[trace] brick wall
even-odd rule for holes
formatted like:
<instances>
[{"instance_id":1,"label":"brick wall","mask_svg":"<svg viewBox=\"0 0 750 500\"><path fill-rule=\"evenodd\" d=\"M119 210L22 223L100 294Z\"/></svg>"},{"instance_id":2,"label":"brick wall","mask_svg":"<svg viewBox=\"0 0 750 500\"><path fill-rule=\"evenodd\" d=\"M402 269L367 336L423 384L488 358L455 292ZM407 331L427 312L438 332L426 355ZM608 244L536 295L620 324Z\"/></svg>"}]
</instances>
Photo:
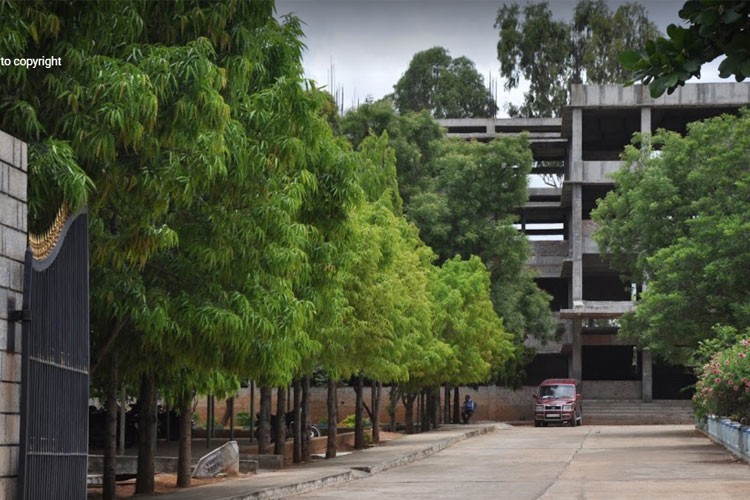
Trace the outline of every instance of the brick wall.
<instances>
[{"instance_id":1,"label":"brick wall","mask_svg":"<svg viewBox=\"0 0 750 500\"><path fill-rule=\"evenodd\" d=\"M23 263L27 240L27 185L26 144L0 131L0 499L15 499L20 429L20 425L21 333L21 323L9 324L8 319L9 302L15 301L15 310L22 307Z\"/></svg>"},{"instance_id":2,"label":"brick wall","mask_svg":"<svg viewBox=\"0 0 750 500\"><path fill-rule=\"evenodd\" d=\"M533 405L532 395L537 387L524 387L516 391L502 387L490 386L480 386L476 390L464 387L460 388L460 400L469 393L477 404L477 409L474 415L474 420L508 421L531 420ZM312 387L311 392L311 419L314 424L327 418L326 399L327 401L326 387ZM352 387L341 387L338 391L338 405L339 421L347 416L354 413L355 395ZM235 414L242 412L249 413L250 389L242 389L235 401ZM381 396L381 422L388 423L387 406L389 389L384 386ZM206 398L200 398L196 408L200 421L199 425L206 425ZM216 400L216 422L220 422L226 407L224 401ZM400 402L397 409L397 422L404 423L404 406ZM256 387L254 412L259 412L259 392ZM366 403L370 406L370 389L366 386L364 396ZM274 389L272 403L275 414L276 393Z\"/></svg>"}]
</instances>

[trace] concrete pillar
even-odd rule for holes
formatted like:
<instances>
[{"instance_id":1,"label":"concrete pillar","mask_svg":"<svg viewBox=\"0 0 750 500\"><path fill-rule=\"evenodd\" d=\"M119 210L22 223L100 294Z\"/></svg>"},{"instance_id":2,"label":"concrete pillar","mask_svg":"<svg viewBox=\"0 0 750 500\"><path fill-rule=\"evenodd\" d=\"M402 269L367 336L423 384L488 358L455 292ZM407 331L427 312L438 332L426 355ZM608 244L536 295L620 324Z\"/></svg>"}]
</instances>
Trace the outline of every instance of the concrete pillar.
<instances>
[{"instance_id":1,"label":"concrete pillar","mask_svg":"<svg viewBox=\"0 0 750 500\"><path fill-rule=\"evenodd\" d=\"M570 221L571 225L571 241L572 277L571 300L575 301L582 300L583 293L582 278L583 271L582 266L583 244L582 201L582 187L580 183L583 178L582 143L582 109L573 109L572 114L572 134L570 155L572 188L571 213Z\"/></svg>"},{"instance_id":2,"label":"concrete pillar","mask_svg":"<svg viewBox=\"0 0 750 500\"><path fill-rule=\"evenodd\" d=\"M582 121L582 109L572 109L571 120L570 175L572 184L571 195L572 193L570 223L571 230L570 237L570 243L572 266L570 306L576 308L576 302L583 300L583 268L582 261L584 240L582 216L582 187L581 182L583 178L582 139L583 128ZM575 319L572 323L572 354L570 376L575 379L582 380L582 319Z\"/></svg>"},{"instance_id":3,"label":"concrete pillar","mask_svg":"<svg viewBox=\"0 0 750 500\"><path fill-rule=\"evenodd\" d=\"M570 373L570 377L582 381L582 375L582 320L578 319L574 319L572 324L573 328L572 335L572 357Z\"/></svg>"},{"instance_id":4,"label":"concrete pillar","mask_svg":"<svg viewBox=\"0 0 750 500\"><path fill-rule=\"evenodd\" d=\"M9 321L9 311L22 309L23 267L27 238L27 185L26 144L0 131L0 499L16 498L20 435L21 341L21 323Z\"/></svg>"},{"instance_id":5,"label":"concrete pillar","mask_svg":"<svg viewBox=\"0 0 750 500\"><path fill-rule=\"evenodd\" d=\"M641 351L642 375L642 398L644 402L651 402L653 399L653 364L652 353L647 348Z\"/></svg>"},{"instance_id":6,"label":"concrete pillar","mask_svg":"<svg viewBox=\"0 0 750 500\"><path fill-rule=\"evenodd\" d=\"M643 107L641 110L641 124L640 131L643 133L650 133L652 125L651 122L651 108L647 107Z\"/></svg>"}]
</instances>

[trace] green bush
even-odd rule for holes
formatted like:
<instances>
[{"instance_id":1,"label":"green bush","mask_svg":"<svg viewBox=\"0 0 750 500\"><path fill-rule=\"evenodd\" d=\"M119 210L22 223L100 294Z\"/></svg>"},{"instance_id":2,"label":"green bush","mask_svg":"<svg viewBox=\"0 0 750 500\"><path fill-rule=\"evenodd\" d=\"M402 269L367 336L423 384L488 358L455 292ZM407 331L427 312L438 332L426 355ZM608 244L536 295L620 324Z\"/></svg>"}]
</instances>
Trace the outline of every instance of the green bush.
<instances>
[{"instance_id":1,"label":"green bush","mask_svg":"<svg viewBox=\"0 0 750 500\"><path fill-rule=\"evenodd\" d=\"M727 417L737 421L741 419L750 420L750 338L743 338L727 348L714 354L709 361L703 367L696 385L696 390L693 400L696 417L703 418L710 414Z\"/></svg>"},{"instance_id":2,"label":"green bush","mask_svg":"<svg viewBox=\"0 0 750 500\"><path fill-rule=\"evenodd\" d=\"M247 412L241 412L235 415L235 420L236 424L241 427L250 427L252 423L251 415Z\"/></svg>"},{"instance_id":3,"label":"green bush","mask_svg":"<svg viewBox=\"0 0 750 500\"><path fill-rule=\"evenodd\" d=\"M339 426L347 428L355 428L355 414L351 414L340 421ZM372 425L371 424L369 419L365 418L363 422L364 427L368 427Z\"/></svg>"}]
</instances>

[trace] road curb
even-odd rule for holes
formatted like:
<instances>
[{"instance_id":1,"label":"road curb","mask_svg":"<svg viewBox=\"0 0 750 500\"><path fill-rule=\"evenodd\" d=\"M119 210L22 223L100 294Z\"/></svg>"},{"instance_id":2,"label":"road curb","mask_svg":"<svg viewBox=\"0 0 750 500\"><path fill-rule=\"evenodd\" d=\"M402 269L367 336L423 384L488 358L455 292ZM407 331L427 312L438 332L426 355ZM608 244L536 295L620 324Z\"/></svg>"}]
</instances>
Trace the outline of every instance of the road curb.
<instances>
[{"instance_id":1,"label":"road curb","mask_svg":"<svg viewBox=\"0 0 750 500\"><path fill-rule=\"evenodd\" d=\"M351 468L372 474L376 474L390 469L396 467L405 465L430 456L463 440L491 432L495 431L495 426L488 426L477 429L473 429L458 435L439 441L424 449L413 452L397 459L387 461L371 466L356 466Z\"/></svg>"},{"instance_id":2,"label":"road curb","mask_svg":"<svg viewBox=\"0 0 750 500\"><path fill-rule=\"evenodd\" d=\"M241 494L224 497L220 500L247 500L284 498L293 495L298 495L306 493L329 486L348 482L358 478L359 474L353 470L346 471L335 473L323 477L282 486L272 487L257 491L245 494Z\"/></svg>"}]
</instances>

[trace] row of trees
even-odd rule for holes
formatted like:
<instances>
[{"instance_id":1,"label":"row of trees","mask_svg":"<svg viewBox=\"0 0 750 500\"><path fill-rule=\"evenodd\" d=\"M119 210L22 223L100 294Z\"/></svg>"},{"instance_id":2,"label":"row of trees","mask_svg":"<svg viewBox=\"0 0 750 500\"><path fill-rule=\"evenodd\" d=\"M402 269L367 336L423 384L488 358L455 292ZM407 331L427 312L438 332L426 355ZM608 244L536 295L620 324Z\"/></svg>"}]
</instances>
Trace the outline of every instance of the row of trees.
<instances>
[{"instance_id":1,"label":"row of trees","mask_svg":"<svg viewBox=\"0 0 750 500\"><path fill-rule=\"evenodd\" d=\"M508 213L525 195L525 176L532 162L524 139L499 142L489 147L443 142L438 127L427 114L397 115L387 102L370 106L384 111L389 124L378 130L369 123L358 138L337 136L362 120L356 112L338 122L327 96L302 79L300 22L292 17L276 20L273 2L43 2L0 2L0 38L8 55L28 57L61 56L63 66L44 71L12 66L0 73L0 128L29 143L30 228L43 230L60 204L90 206L91 272L92 379L107 404L109 440L105 456L104 498L114 498L116 397L121 386L138 395L140 413L137 493L153 492L153 458L157 394L180 412L179 486L189 485L191 401L195 393L230 395L248 378L261 386L260 449L269 448L270 388L296 385L302 392L298 422L308 422L304 391L314 370L326 371L334 402L336 381L355 377L360 390L365 377L376 384L397 383L410 415L416 393L439 386L484 382L494 374L506 374L519 349L511 340L526 328L512 308L541 292L513 283L526 248L517 236L506 249L504 239L512 234ZM413 201L421 185L439 200L444 236L431 235L439 259L404 215L403 195ZM513 192L498 205L488 189L495 182ZM361 392L357 392L357 446L363 446ZM416 201L411 212L427 214L431 200ZM464 190L475 192L471 205L460 206ZM297 427L300 459L304 459L304 434ZM329 454L335 454L334 432L329 437ZM438 179L457 168L448 184ZM328 421L338 421L332 404ZM497 312L507 312L507 327Z\"/></svg>"}]
</instances>

